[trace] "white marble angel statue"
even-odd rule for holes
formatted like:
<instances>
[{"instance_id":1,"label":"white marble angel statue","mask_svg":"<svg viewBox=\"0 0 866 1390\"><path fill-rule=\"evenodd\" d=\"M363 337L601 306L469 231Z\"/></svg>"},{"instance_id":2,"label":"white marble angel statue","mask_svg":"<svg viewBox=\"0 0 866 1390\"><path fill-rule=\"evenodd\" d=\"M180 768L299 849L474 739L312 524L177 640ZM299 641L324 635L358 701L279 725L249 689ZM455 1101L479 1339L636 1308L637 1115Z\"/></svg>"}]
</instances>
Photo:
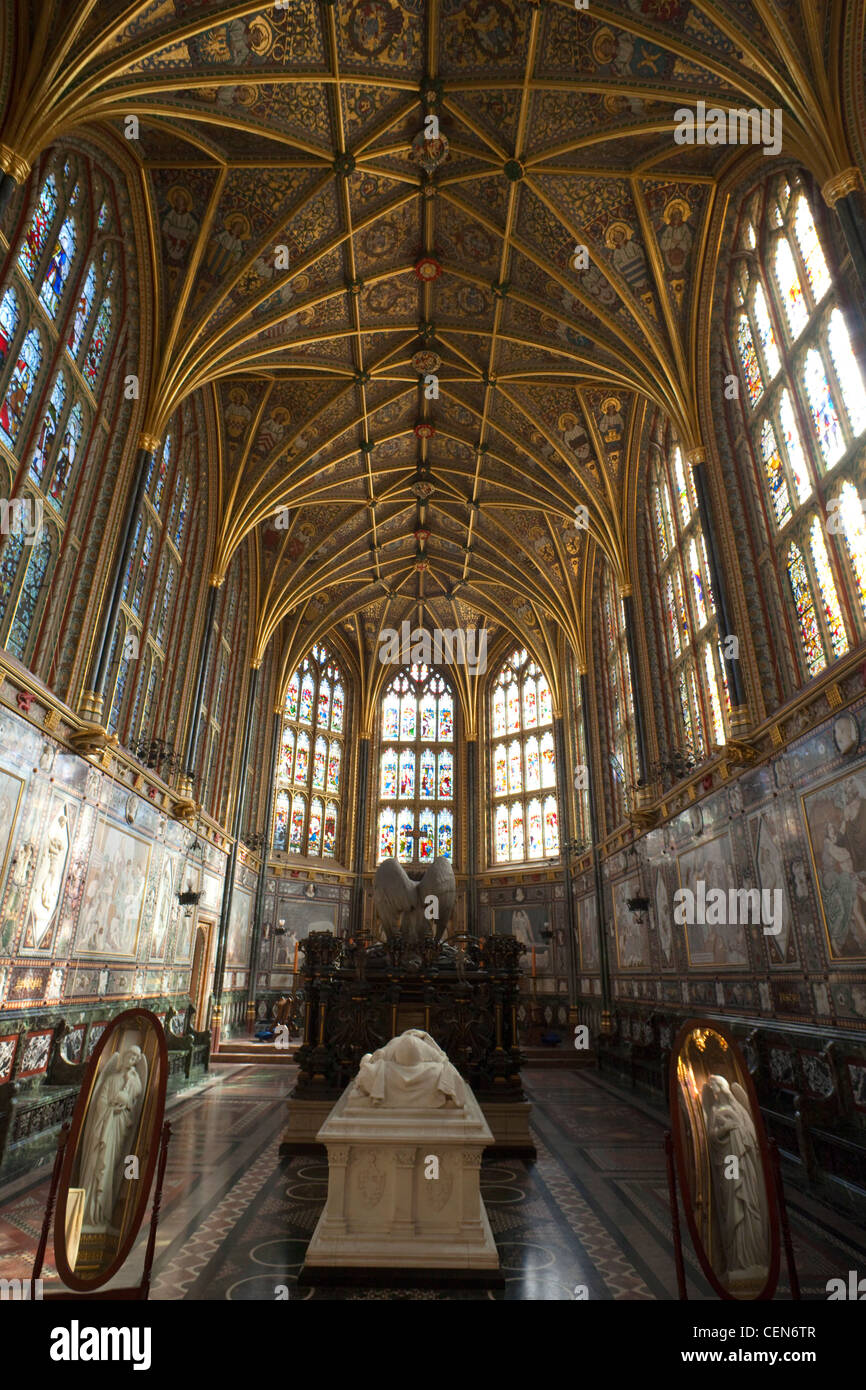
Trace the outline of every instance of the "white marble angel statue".
<instances>
[{"instance_id":1,"label":"white marble angel statue","mask_svg":"<svg viewBox=\"0 0 866 1390\"><path fill-rule=\"evenodd\" d=\"M123 1179L124 1163L134 1140L147 1082L147 1063L140 1046L130 1045L115 1052L101 1072L90 1103L82 1144L77 1186L85 1188L84 1231L114 1232L111 1219Z\"/></svg>"},{"instance_id":2,"label":"white marble angel statue","mask_svg":"<svg viewBox=\"0 0 866 1390\"><path fill-rule=\"evenodd\" d=\"M719 1075L711 1075L703 1089L702 1098L709 1144L715 1205L727 1269L727 1281L763 1281L767 1274L769 1250L767 1208L761 1154L747 1096L742 1086Z\"/></svg>"}]
</instances>

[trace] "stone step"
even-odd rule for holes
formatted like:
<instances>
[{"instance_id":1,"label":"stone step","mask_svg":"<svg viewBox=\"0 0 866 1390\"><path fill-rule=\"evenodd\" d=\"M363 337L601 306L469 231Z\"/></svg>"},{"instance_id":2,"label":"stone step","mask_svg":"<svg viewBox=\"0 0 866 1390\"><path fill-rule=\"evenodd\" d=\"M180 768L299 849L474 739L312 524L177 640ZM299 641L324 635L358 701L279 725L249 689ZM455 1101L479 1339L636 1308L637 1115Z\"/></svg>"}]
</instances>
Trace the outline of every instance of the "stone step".
<instances>
[{"instance_id":1,"label":"stone step","mask_svg":"<svg viewBox=\"0 0 866 1390\"><path fill-rule=\"evenodd\" d=\"M211 1064L232 1064L279 1065L293 1064L300 1043L293 1043L286 1049L276 1048L273 1042L259 1042L249 1039L237 1039L221 1042L218 1051L211 1055Z\"/></svg>"},{"instance_id":2,"label":"stone step","mask_svg":"<svg viewBox=\"0 0 866 1390\"><path fill-rule=\"evenodd\" d=\"M526 1058L525 1067L530 1068L577 1068L589 1065L595 1065L595 1055L587 1050L579 1050L561 1045L557 1047L533 1046L521 1046L521 1054Z\"/></svg>"}]
</instances>

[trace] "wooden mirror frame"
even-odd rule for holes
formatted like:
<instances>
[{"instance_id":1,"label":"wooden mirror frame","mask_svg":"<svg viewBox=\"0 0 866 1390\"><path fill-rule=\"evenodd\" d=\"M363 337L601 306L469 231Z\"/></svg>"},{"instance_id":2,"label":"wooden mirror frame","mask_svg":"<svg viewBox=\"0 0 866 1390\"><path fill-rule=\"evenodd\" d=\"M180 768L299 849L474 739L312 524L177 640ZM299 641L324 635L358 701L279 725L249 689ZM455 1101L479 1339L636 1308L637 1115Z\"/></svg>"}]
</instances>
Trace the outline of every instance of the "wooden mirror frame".
<instances>
[{"instance_id":1,"label":"wooden mirror frame","mask_svg":"<svg viewBox=\"0 0 866 1390\"><path fill-rule=\"evenodd\" d=\"M682 1202L694 1248L703 1272L714 1291L723 1299L740 1303L771 1300L777 1289L780 1267L780 1225L773 1163L755 1088L743 1054L735 1040L723 1025L706 1019L691 1018L681 1026L671 1051L669 1079L670 1111L675 1161ZM748 1100L759 1148L769 1224L769 1255L767 1279L760 1293L743 1299L724 1287L710 1262L699 1231L693 1207L689 1171L690 1143L687 1151L680 1105L681 1089L678 1074L678 1063L686 1039L697 1030L714 1032L723 1039L740 1072Z\"/></svg>"},{"instance_id":2,"label":"wooden mirror frame","mask_svg":"<svg viewBox=\"0 0 866 1390\"><path fill-rule=\"evenodd\" d=\"M156 1015L144 1008L133 1008L116 1016L102 1034L91 1057L77 1098L62 1164L54 1226L54 1261L59 1277L65 1286L78 1292L94 1292L104 1286L119 1270L128 1256L139 1233L148 1203L160 1147L168 1077L168 1058L164 1029ZM111 1038L118 1029L134 1026L137 1020L140 1028L150 1028L157 1040L156 1055L159 1060L159 1077L153 1084L149 1075L144 1104L151 1100L150 1140L148 1152L143 1158L137 1205L121 1245L111 1263L93 1279L84 1279L75 1273L67 1258L66 1235L67 1201L70 1183L102 1056Z\"/></svg>"}]
</instances>

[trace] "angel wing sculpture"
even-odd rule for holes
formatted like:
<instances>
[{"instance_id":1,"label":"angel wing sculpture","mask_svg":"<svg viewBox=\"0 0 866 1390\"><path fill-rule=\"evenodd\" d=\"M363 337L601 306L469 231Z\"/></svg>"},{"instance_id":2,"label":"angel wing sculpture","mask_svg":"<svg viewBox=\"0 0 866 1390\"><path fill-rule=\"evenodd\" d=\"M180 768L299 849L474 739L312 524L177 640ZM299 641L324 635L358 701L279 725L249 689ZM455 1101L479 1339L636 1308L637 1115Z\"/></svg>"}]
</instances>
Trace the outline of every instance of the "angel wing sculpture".
<instances>
[{"instance_id":1,"label":"angel wing sculpture","mask_svg":"<svg viewBox=\"0 0 866 1390\"><path fill-rule=\"evenodd\" d=\"M412 880L395 858L387 858L378 865L374 880L374 904L388 940L398 935L409 941L420 941L432 926L437 944L446 934L456 900L456 883L450 860L442 856L437 856L419 881Z\"/></svg>"}]
</instances>

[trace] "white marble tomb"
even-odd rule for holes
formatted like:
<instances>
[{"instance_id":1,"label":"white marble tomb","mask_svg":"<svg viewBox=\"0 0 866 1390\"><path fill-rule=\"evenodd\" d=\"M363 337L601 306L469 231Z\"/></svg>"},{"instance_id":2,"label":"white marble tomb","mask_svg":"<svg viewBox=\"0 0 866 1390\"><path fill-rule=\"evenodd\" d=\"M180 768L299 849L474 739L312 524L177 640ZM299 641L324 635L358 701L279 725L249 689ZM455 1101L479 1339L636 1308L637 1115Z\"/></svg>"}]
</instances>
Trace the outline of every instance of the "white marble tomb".
<instances>
[{"instance_id":1,"label":"white marble tomb","mask_svg":"<svg viewBox=\"0 0 866 1390\"><path fill-rule=\"evenodd\" d=\"M474 1095L433 1039L419 1030L409 1030L362 1060L358 1076L348 1085L318 1133L318 1141L327 1147L329 1175L327 1203L307 1251L305 1274L317 1267L452 1271L499 1271L499 1261L479 1186L482 1152L494 1138Z\"/></svg>"}]
</instances>

